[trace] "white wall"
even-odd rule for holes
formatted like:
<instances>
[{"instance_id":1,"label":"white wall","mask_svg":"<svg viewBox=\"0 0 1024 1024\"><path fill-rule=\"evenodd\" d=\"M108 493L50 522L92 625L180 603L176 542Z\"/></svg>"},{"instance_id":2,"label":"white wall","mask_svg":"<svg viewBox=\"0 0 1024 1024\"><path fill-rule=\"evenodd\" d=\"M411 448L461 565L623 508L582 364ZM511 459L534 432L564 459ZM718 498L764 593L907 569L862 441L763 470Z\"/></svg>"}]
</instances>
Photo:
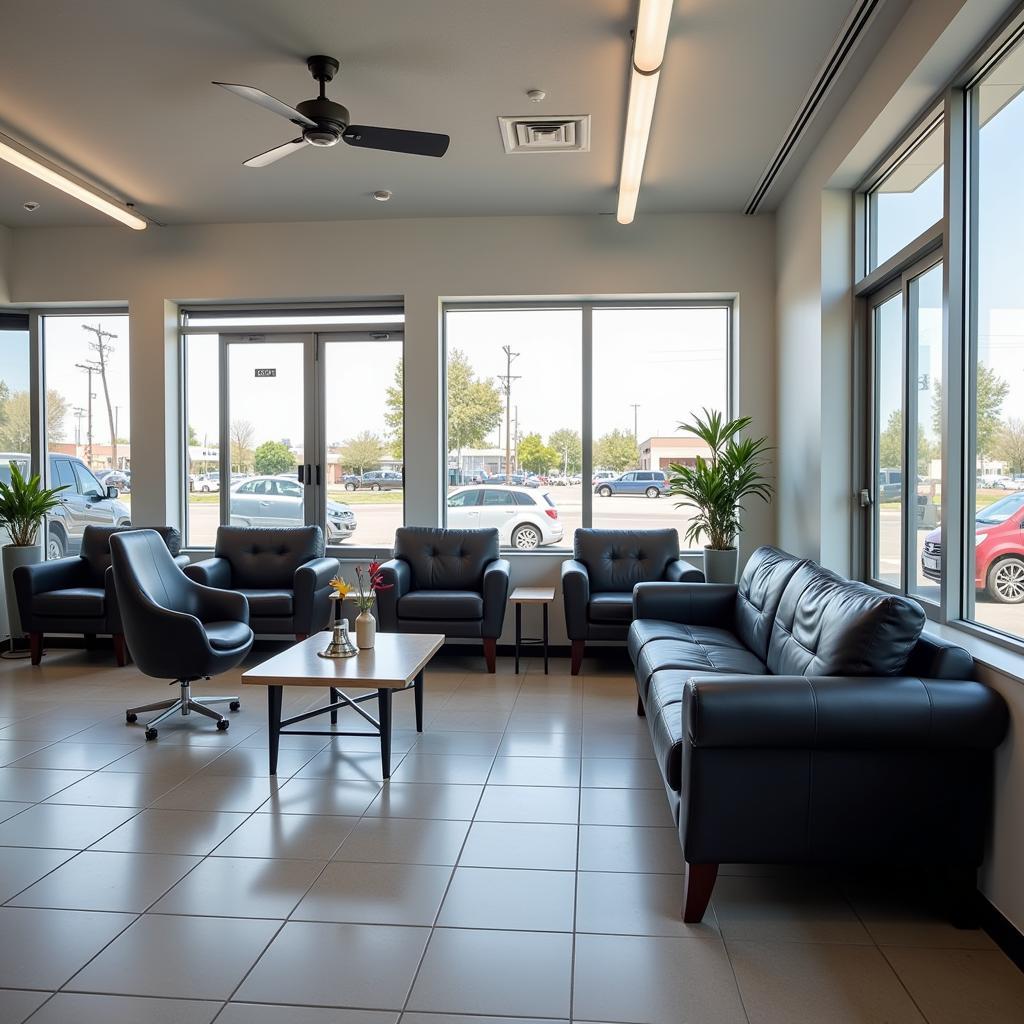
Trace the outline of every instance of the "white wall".
<instances>
[{"instance_id":1,"label":"white wall","mask_svg":"<svg viewBox=\"0 0 1024 1024\"><path fill-rule=\"evenodd\" d=\"M8 303L10 300L8 282L13 234L11 230L0 224L0 304Z\"/></svg>"},{"instance_id":2,"label":"white wall","mask_svg":"<svg viewBox=\"0 0 1024 1024\"><path fill-rule=\"evenodd\" d=\"M736 294L740 323L736 384L740 411L753 416L759 432L775 437L774 350L774 218L733 215L680 215L642 218L626 229L609 217L470 218L151 228L141 233L118 228L20 229L14 232L11 301L23 304L96 301L127 302L131 319L131 392L133 459L133 516L137 522L174 522L178 517L176 303L205 301L329 299L404 296L406 316L406 416L413 428L406 431L407 516L410 523L428 525L438 522L442 500L440 310L442 299L462 297ZM517 559L516 576L556 583L561 556L530 555ZM775 539L774 510L757 507L749 517L744 549ZM553 621L553 641L565 640L559 611Z\"/></svg>"}]
</instances>

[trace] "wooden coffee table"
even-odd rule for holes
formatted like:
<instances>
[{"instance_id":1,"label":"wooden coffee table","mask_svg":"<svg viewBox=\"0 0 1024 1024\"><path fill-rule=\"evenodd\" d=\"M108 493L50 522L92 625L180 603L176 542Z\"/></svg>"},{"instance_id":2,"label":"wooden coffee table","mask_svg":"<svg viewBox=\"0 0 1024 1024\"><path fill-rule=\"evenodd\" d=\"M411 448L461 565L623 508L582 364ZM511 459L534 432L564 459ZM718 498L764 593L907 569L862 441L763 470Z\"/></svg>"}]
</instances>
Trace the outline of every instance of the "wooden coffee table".
<instances>
[{"instance_id":1,"label":"wooden coffee table","mask_svg":"<svg viewBox=\"0 0 1024 1024\"><path fill-rule=\"evenodd\" d=\"M417 732L422 732L423 702L423 669L445 641L444 634L377 633L374 649L360 651L356 656L345 659L327 659L317 656L330 642L331 632L325 631L309 637L243 674L242 684L267 686L268 692L270 750L269 755L270 775L276 775L280 735L284 734L342 736L380 736L383 778L390 778L392 714L392 696L395 691L414 689ZM280 718L284 686L329 687L329 704L289 719ZM329 712L332 725L337 725L337 710L350 706L377 730L360 732L284 729ZM358 705L374 698L378 700L379 719L375 719ZM355 688L371 688L377 692L351 697L341 691L340 686Z\"/></svg>"}]
</instances>

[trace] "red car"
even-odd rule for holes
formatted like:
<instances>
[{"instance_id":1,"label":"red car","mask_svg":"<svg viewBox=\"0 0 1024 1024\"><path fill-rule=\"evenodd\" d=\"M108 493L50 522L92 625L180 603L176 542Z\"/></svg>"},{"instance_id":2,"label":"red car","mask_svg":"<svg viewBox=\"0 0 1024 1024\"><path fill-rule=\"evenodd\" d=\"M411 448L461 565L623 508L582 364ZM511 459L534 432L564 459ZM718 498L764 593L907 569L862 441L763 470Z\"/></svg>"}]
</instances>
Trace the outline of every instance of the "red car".
<instances>
[{"instance_id":1,"label":"red car","mask_svg":"<svg viewBox=\"0 0 1024 1024\"><path fill-rule=\"evenodd\" d=\"M977 590L984 590L996 601L1002 603L1024 603L1024 492L1018 492L1001 499L976 512L976 529L975 585ZM926 536L922 557L922 574L935 582L941 581L942 567L942 542L941 527L932 531Z\"/></svg>"}]
</instances>

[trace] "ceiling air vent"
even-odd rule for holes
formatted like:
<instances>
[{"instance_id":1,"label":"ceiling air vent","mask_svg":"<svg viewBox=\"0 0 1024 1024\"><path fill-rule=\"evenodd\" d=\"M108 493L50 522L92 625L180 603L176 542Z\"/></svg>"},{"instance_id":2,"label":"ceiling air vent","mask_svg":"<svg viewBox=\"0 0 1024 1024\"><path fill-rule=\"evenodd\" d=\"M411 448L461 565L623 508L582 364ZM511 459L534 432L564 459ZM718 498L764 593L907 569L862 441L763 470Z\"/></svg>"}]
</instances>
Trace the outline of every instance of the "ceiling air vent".
<instances>
[{"instance_id":1,"label":"ceiling air vent","mask_svg":"<svg viewBox=\"0 0 1024 1024\"><path fill-rule=\"evenodd\" d=\"M560 117L542 117L499 116L498 120L505 152L509 154L551 152L588 152L590 148L590 114Z\"/></svg>"}]
</instances>

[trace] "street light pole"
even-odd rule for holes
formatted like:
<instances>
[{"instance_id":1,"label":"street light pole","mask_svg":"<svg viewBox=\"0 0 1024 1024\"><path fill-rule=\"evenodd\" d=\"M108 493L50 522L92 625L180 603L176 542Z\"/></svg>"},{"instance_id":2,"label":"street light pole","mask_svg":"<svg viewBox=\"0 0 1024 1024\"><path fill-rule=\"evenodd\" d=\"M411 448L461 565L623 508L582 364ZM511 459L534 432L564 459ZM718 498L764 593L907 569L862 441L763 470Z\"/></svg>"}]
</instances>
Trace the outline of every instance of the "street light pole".
<instances>
[{"instance_id":1,"label":"street light pole","mask_svg":"<svg viewBox=\"0 0 1024 1024\"><path fill-rule=\"evenodd\" d=\"M93 446L93 424L92 401L94 395L92 391L92 374L98 371L99 367L92 363L76 363L75 367L87 372L88 388L87 401L87 446L86 451L87 455L86 462L87 466L92 470Z\"/></svg>"},{"instance_id":2,"label":"street light pole","mask_svg":"<svg viewBox=\"0 0 1024 1024\"><path fill-rule=\"evenodd\" d=\"M520 353L512 351L510 345L505 345L502 349L506 357L506 372L505 376L499 376L505 396L506 411L505 424L505 484L511 483L512 472L511 467L511 447L512 443L511 430L511 392L512 382L521 378L511 375L511 365L514 359L518 357Z\"/></svg>"}]
</instances>

